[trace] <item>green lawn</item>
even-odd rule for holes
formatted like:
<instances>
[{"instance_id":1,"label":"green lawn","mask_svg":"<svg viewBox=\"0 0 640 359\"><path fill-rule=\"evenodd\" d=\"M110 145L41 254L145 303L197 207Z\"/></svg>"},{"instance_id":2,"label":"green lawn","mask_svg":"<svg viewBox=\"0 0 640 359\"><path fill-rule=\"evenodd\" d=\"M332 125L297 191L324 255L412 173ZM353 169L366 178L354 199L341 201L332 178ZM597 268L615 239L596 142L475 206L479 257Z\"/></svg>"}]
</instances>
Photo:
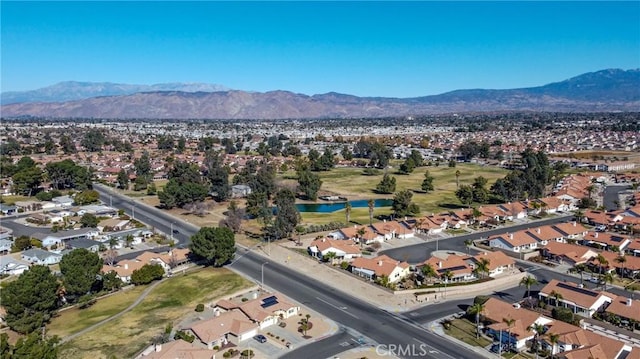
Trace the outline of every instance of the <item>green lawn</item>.
<instances>
[{"instance_id":1,"label":"green lawn","mask_svg":"<svg viewBox=\"0 0 640 359\"><path fill-rule=\"evenodd\" d=\"M141 303L128 313L62 346L60 358L130 358L149 345L153 337L162 333L166 325L170 323L175 324L193 311L198 303L206 303L242 289L251 287L253 284L236 274L224 269L205 268L168 279L153 290Z\"/></svg>"},{"instance_id":2,"label":"green lawn","mask_svg":"<svg viewBox=\"0 0 640 359\"><path fill-rule=\"evenodd\" d=\"M466 319L462 318L463 319L455 319L451 321L451 325L449 329L445 329L446 334L464 342L470 345L475 346L486 347L492 342L481 335L480 338L476 338L476 329L475 324Z\"/></svg>"},{"instance_id":3,"label":"green lawn","mask_svg":"<svg viewBox=\"0 0 640 359\"><path fill-rule=\"evenodd\" d=\"M136 300L145 288L145 286L140 286L129 290L120 292L103 299L98 300L94 305L86 309L69 309L58 314L47 327L47 329L50 335L56 335L62 338L66 336L77 332L98 322L118 313L127 307Z\"/></svg>"},{"instance_id":4,"label":"green lawn","mask_svg":"<svg viewBox=\"0 0 640 359\"><path fill-rule=\"evenodd\" d=\"M488 178L488 188L499 178L503 177L509 172L501 168L480 166L476 164L462 163L453 168L445 166L433 167L422 167L407 175L396 174L392 171L388 172L396 178L396 192L407 189L414 191L413 201L420 206L422 214L436 213L464 207L455 196L456 186L456 171L460 171L459 181L460 185L473 183L474 178L481 176ZM352 199L375 198L393 198L393 194L386 195L375 193L374 189L382 178L382 174L374 176L363 176L361 168L336 168L326 172L318 172L323 183L321 190ZM333 213L303 213L302 216L305 223L325 223L333 221L345 221L344 209ZM351 220L360 223L369 223L368 208L353 208L351 215ZM435 190L430 193L422 193L420 187L427 169L434 178L434 184ZM291 179L294 174L288 172L283 175L283 182L294 184L295 180ZM374 215L391 213L390 207L377 208Z\"/></svg>"}]
</instances>

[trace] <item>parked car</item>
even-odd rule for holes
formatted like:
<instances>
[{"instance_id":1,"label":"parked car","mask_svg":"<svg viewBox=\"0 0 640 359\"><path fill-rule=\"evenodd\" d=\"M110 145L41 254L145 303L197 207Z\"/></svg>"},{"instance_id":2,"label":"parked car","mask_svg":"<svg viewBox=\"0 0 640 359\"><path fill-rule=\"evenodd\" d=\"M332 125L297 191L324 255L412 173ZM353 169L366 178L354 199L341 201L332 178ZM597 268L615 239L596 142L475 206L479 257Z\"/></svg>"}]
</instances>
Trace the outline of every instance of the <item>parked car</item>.
<instances>
[{"instance_id":1,"label":"parked car","mask_svg":"<svg viewBox=\"0 0 640 359\"><path fill-rule=\"evenodd\" d=\"M259 334L259 335L254 336L254 339L259 342L261 343L265 343L267 342L267 338L263 335Z\"/></svg>"}]
</instances>

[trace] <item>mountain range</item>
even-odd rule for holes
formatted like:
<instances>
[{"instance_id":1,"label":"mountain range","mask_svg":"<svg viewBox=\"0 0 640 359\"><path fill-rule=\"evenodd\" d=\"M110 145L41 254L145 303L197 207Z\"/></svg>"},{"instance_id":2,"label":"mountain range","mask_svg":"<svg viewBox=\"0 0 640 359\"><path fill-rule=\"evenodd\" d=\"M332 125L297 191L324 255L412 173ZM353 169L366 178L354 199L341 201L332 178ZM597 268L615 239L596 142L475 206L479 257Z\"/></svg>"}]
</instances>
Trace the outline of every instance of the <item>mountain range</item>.
<instances>
[{"instance_id":1,"label":"mountain range","mask_svg":"<svg viewBox=\"0 0 640 359\"><path fill-rule=\"evenodd\" d=\"M630 111L640 112L640 69L623 70L619 69L609 69L580 75L563 81L536 87L499 90L474 89L453 91L437 95L409 98L360 97L332 92L313 96L286 91L254 92L227 89L219 85L195 84L129 85L102 83L65 82L43 89L19 93L2 93L2 116L8 118L29 116L55 118L99 118L122 119L132 118L159 119L270 119L293 118L335 118L403 116L458 112L519 111L588 112ZM62 98L64 102L44 102ZM23 99L18 103L7 103L16 99ZM76 100L64 101L75 96Z\"/></svg>"}]
</instances>

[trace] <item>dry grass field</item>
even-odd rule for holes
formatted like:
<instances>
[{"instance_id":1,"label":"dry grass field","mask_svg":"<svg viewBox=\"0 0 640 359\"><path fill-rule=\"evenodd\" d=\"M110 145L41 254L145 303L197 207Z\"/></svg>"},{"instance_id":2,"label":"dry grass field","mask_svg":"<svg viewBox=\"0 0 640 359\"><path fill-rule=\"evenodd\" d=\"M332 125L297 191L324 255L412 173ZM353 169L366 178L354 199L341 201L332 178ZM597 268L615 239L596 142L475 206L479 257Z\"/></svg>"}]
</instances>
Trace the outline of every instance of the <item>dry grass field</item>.
<instances>
[{"instance_id":1,"label":"dry grass field","mask_svg":"<svg viewBox=\"0 0 640 359\"><path fill-rule=\"evenodd\" d=\"M242 289L252 287L252 283L226 269L205 268L167 279L152 291L140 304L124 315L63 345L59 358L89 358L93 359L104 358L131 358L150 344L152 338L162 333L167 324L175 323L193 311L198 303L206 303ZM123 309L133 300L130 294L122 294L128 298L115 298L102 306L98 303L92 307L83 311L70 311L61 314L51 325L59 334L75 332L89 325ZM83 325L76 325L73 321L81 318ZM73 330L67 330L64 325L73 326Z\"/></svg>"}]
</instances>

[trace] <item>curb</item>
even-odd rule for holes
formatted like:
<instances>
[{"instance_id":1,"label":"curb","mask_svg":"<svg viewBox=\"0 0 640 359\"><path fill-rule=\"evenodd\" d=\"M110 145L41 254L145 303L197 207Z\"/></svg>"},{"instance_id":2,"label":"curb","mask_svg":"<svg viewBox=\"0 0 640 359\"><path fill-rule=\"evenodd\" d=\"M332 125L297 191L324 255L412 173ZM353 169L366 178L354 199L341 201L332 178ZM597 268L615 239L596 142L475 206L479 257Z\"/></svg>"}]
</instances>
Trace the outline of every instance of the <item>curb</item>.
<instances>
[{"instance_id":1,"label":"curb","mask_svg":"<svg viewBox=\"0 0 640 359\"><path fill-rule=\"evenodd\" d=\"M445 339L457 345L465 348L469 350L486 358L491 359L498 357L499 356L494 355L487 351L482 348L476 346L472 346L462 341L450 336L445 334L439 322L445 319L454 317L455 314L440 318L430 322L426 324L426 329L432 333Z\"/></svg>"}]
</instances>

